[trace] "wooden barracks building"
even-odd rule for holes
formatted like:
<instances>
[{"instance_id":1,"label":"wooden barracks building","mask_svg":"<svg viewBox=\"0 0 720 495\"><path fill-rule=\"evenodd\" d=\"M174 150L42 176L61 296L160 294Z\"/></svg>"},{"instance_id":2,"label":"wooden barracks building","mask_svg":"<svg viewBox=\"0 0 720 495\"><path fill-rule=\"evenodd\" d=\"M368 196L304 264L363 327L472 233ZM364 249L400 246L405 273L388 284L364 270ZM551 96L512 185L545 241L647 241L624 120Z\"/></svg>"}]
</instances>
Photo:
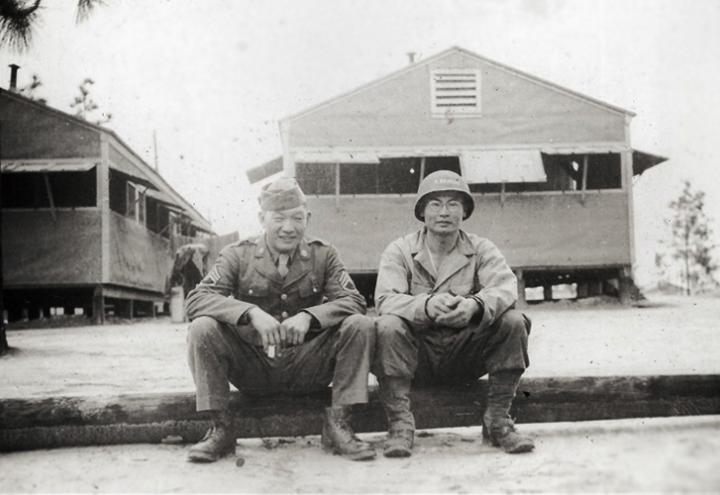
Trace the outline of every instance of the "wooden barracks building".
<instances>
[{"instance_id":1,"label":"wooden barracks building","mask_svg":"<svg viewBox=\"0 0 720 495\"><path fill-rule=\"evenodd\" d=\"M280 121L283 156L247 172L252 183L277 172L296 177L307 194L313 215L313 234L333 242L356 279L371 294L381 252L391 240L420 226L412 214L415 193L422 177L436 170L447 169L460 173L469 182L477 210L464 227L496 242L519 277L522 299L525 287L545 287L545 298L550 298L552 285L576 283L578 298L610 291L628 297L634 259L632 178L667 159L633 149L630 137L632 112L597 100L501 64L461 48L455 47Z\"/></svg>"},{"instance_id":2,"label":"wooden barracks building","mask_svg":"<svg viewBox=\"0 0 720 495\"><path fill-rule=\"evenodd\" d=\"M117 315L154 314L155 304L166 302L166 283L172 266L175 237L191 238L212 234L210 224L153 169L112 131L19 95L12 91L0 90L0 163L2 174L2 258L4 301L10 320L47 316L60 307L65 314L81 309L100 323L104 320L107 305L113 307Z\"/></svg>"}]
</instances>

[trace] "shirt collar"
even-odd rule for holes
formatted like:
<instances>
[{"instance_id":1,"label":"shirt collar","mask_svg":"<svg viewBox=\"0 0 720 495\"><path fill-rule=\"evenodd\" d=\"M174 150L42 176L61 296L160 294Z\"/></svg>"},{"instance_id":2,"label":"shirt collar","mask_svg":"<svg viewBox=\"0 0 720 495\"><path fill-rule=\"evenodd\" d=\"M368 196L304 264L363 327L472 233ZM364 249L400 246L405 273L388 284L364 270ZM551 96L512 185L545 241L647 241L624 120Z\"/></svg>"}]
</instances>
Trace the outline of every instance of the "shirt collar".
<instances>
[{"instance_id":1,"label":"shirt collar","mask_svg":"<svg viewBox=\"0 0 720 495\"><path fill-rule=\"evenodd\" d=\"M266 234L263 237L263 242L267 251L272 259L273 263L277 264L280 253L273 249L267 241ZM293 252L289 253L288 265L291 264L295 257L298 250L297 246Z\"/></svg>"},{"instance_id":2,"label":"shirt collar","mask_svg":"<svg viewBox=\"0 0 720 495\"><path fill-rule=\"evenodd\" d=\"M475 249L468 235L460 228L458 238L453 250L458 249L462 254L467 255L475 254ZM415 255L425 248L426 244L426 227L417 232L414 244L412 247L411 254Z\"/></svg>"}]
</instances>

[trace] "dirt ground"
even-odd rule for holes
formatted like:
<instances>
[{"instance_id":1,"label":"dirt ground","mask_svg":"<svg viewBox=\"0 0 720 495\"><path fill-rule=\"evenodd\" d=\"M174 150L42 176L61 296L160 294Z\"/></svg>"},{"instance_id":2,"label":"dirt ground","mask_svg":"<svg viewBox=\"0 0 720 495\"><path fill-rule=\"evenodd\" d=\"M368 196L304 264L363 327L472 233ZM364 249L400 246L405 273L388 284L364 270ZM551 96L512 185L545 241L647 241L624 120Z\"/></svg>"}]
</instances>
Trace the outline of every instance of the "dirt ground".
<instances>
[{"instance_id":1,"label":"dirt ground","mask_svg":"<svg viewBox=\"0 0 720 495\"><path fill-rule=\"evenodd\" d=\"M211 465L197 465L185 462L188 446L142 445L58 449L9 454L0 457L0 492L154 492L329 493L493 493L504 492L583 493L718 493L720 485L720 416L688 417L522 425L522 430L535 436L537 447L533 453L511 456L480 443L478 427L428 431L431 436L419 437L413 457L405 459L388 459L380 457L376 461L357 463L324 453L317 437L285 439L289 443L266 442L270 448L258 440L241 440L235 455ZM363 435L364 438L381 441L381 434ZM241 468L236 465L237 456L246 461Z\"/></svg>"},{"instance_id":2,"label":"dirt ground","mask_svg":"<svg viewBox=\"0 0 720 495\"><path fill-rule=\"evenodd\" d=\"M245 459L245 465L237 468L234 457L206 467L185 463L188 446L160 445L134 445L44 450L0 455L0 492L330 492L455 492L609 492L720 493L720 416L689 417L520 425L536 438L536 452L511 457L480 443L478 428L434 430L419 438L414 456L403 460L380 459L367 463L354 463L322 453L317 437L241 441L236 453ZM527 376L545 376L719 373L720 369L720 300L707 298L662 297L646 308L559 303L531 307L527 311L534 323L529 346L532 363ZM0 398L58 396L194 390L185 359L186 325L161 320L100 327L10 331L8 338L15 351L0 359ZM380 442L380 433L365 437Z\"/></svg>"},{"instance_id":3,"label":"dirt ground","mask_svg":"<svg viewBox=\"0 0 720 495\"><path fill-rule=\"evenodd\" d=\"M531 365L525 376L589 376L720 373L720 298L663 297L652 301L654 305L644 308L625 308L617 305L589 306L581 304L557 303L532 306L526 310L534 323L529 342ZM8 398L178 391L194 391L185 356L186 324L173 324L167 318L126 325L116 325L8 331L8 341L14 349L10 355L0 358L0 397Z\"/></svg>"}]
</instances>

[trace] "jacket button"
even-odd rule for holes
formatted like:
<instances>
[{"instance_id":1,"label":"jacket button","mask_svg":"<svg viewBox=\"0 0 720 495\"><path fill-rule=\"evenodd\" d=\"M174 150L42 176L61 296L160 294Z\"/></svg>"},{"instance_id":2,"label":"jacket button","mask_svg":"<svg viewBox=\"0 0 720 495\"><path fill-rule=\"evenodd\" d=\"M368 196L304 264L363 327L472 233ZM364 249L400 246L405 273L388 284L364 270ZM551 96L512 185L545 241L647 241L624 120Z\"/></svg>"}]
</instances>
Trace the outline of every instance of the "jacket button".
<instances>
[{"instance_id":1,"label":"jacket button","mask_svg":"<svg viewBox=\"0 0 720 495\"><path fill-rule=\"evenodd\" d=\"M281 318L284 319L288 318L289 314L287 311L283 311L281 314Z\"/></svg>"},{"instance_id":2,"label":"jacket button","mask_svg":"<svg viewBox=\"0 0 720 495\"><path fill-rule=\"evenodd\" d=\"M280 299L284 301L287 300L288 295L284 293L280 295Z\"/></svg>"}]
</instances>

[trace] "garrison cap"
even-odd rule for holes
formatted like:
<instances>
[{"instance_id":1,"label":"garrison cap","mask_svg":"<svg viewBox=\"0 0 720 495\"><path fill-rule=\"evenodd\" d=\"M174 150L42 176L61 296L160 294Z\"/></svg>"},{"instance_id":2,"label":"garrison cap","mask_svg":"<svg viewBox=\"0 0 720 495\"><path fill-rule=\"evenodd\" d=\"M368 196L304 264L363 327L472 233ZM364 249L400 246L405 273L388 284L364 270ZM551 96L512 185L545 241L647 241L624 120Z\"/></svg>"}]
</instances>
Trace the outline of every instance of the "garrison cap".
<instances>
[{"instance_id":1,"label":"garrison cap","mask_svg":"<svg viewBox=\"0 0 720 495\"><path fill-rule=\"evenodd\" d=\"M306 198L295 178L283 177L264 186L261 191L259 199L260 206L263 211L280 211L295 208L306 204Z\"/></svg>"}]
</instances>

